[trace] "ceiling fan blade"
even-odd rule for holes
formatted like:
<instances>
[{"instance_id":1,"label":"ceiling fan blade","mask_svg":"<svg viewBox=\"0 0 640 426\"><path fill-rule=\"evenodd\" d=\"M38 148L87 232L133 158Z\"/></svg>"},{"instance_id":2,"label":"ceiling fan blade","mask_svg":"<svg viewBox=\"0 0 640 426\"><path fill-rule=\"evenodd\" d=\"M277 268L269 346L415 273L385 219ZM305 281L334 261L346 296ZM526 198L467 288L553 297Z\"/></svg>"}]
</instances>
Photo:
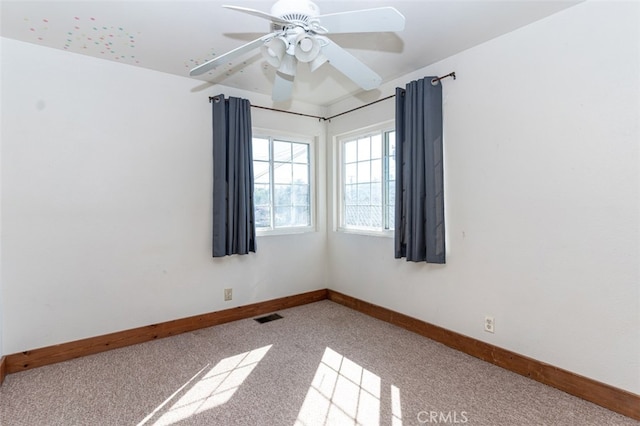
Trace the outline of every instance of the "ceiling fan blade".
<instances>
[{"instance_id":1,"label":"ceiling fan blade","mask_svg":"<svg viewBox=\"0 0 640 426\"><path fill-rule=\"evenodd\" d=\"M382 80L380 76L352 55L329 39L323 36L324 44L322 52L326 57L331 65L341 72L365 90L370 90L378 87Z\"/></svg>"},{"instance_id":2,"label":"ceiling fan blade","mask_svg":"<svg viewBox=\"0 0 640 426\"><path fill-rule=\"evenodd\" d=\"M293 83L294 77L282 73L278 71L275 73L275 77L272 94L272 100L276 102L286 101L291 98L292 93L293 89Z\"/></svg>"},{"instance_id":3,"label":"ceiling fan blade","mask_svg":"<svg viewBox=\"0 0 640 426\"><path fill-rule=\"evenodd\" d=\"M319 15L320 26L332 34L343 33L389 32L402 31L405 26L405 17L396 9L392 7L383 7L381 8L366 9L323 15Z\"/></svg>"},{"instance_id":4,"label":"ceiling fan blade","mask_svg":"<svg viewBox=\"0 0 640 426\"><path fill-rule=\"evenodd\" d=\"M273 37L274 33L271 33L243 45L204 63L190 70L189 76L195 76L200 75L239 56L263 45L265 41Z\"/></svg>"},{"instance_id":5,"label":"ceiling fan blade","mask_svg":"<svg viewBox=\"0 0 640 426\"><path fill-rule=\"evenodd\" d=\"M294 77L295 76L298 62L295 56L286 54L281 64L275 74L274 84L272 94L272 100L278 102L287 100L292 96Z\"/></svg>"},{"instance_id":6,"label":"ceiling fan blade","mask_svg":"<svg viewBox=\"0 0 640 426\"><path fill-rule=\"evenodd\" d=\"M273 23L281 25L288 25L292 24L288 21L261 11L249 8L242 7L229 5L223 5L222 7L229 9L234 10L255 16L265 19L269 20Z\"/></svg>"}]
</instances>

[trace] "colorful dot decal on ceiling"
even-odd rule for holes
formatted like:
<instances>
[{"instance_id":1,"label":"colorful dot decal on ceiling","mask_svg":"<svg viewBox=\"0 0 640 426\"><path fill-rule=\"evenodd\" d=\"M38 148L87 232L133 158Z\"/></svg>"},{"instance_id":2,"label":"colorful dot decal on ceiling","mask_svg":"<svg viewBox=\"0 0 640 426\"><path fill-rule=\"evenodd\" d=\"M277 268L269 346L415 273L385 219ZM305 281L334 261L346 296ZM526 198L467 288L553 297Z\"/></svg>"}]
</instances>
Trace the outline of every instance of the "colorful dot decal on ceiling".
<instances>
[{"instance_id":1,"label":"colorful dot decal on ceiling","mask_svg":"<svg viewBox=\"0 0 640 426\"><path fill-rule=\"evenodd\" d=\"M139 59L135 56L136 36L140 33L131 33L124 28L119 26L101 24L96 17L74 16L64 22L49 22L48 18L33 20L28 18L24 19L35 39L52 47L58 47L73 52L90 54L118 61L125 61L132 64L140 64ZM57 46L53 45L59 39L61 44ZM58 32L50 31L50 28L55 28ZM64 32L59 32L62 27Z\"/></svg>"},{"instance_id":2,"label":"colorful dot decal on ceiling","mask_svg":"<svg viewBox=\"0 0 640 426\"><path fill-rule=\"evenodd\" d=\"M43 41L48 33L49 27L49 23L48 19L42 19L38 21L32 21L28 18L25 18L24 21L28 26L29 30L34 36L38 41Z\"/></svg>"},{"instance_id":3,"label":"colorful dot decal on ceiling","mask_svg":"<svg viewBox=\"0 0 640 426\"><path fill-rule=\"evenodd\" d=\"M215 68L206 73L209 75L213 75L220 72L220 70L224 70L224 75L228 77L237 72L244 73L244 65L248 64L244 60L240 69L234 69L233 67L234 63L230 62ZM185 69L191 69L212 59L217 55L213 51L208 57L202 58L193 58L188 60L184 62Z\"/></svg>"},{"instance_id":4,"label":"colorful dot decal on ceiling","mask_svg":"<svg viewBox=\"0 0 640 426\"><path fill-rule=\"evenodd\" d=\"M191 69L208 61L214 58L216 55L215 51L212 49L210 54L209 55L204 57L192 58L186 61L184 61L184 65L186 69ZM211 71L207 74L212 74L213 72Z\"/></svg>"}]
</instances>

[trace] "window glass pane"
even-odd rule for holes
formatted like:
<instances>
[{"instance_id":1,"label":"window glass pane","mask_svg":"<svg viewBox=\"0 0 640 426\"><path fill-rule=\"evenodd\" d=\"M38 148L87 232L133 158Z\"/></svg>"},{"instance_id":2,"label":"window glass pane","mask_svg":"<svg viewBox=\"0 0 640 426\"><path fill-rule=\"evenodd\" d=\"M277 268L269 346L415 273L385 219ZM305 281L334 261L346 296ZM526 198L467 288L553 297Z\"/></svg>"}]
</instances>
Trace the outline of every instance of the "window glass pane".
<instances>
[{"instance_id":1,"label":"window glass pane","mask_svg":"<svg viewBox=\"0 0 640 426\"><path fill-rule=\"evenodd\" d=\"M254 184L254 202L256 206L265 206L263 205L269 206L270 202L270 188L269 184Z\"/></svg>"},{"instance_id":2,"label":"window glass pane","mask_svg":"<svg viewBox=\"0 0 640 426\"><path fill-rule=\"evenodd\" d=\"M261 160L268 161L270 157L269 156L269 140L261 138L252 138L252 154L254 160Z\"/></svg>"},{"instance_id":3,"label":"window glass pane","mask_svg":"<svg viewBox=\"0 0 640 426\"><path fill-rule=\"evenodd\" d=\"M274 188L274 199L275 197L274 204L277 206L289 206L292 204L291 193L291 185L275 185Z\"/></svg>"},{"instance_id":4,"label":"window glass pane","mask_svg":"<svg viewBox=\"0 0 640 426\"><path fill-rule=\"evenodd\" d=\"M292 183L292 165L289 163L274 163L274 183L278 184L279 183Z\"/></svg>"},{"instance_id":5,"label":"window glass pane","mask_svg":"<svg viewBox=\"0 0 640 426\"><path fill-rule=\"evenodd\" d=\"M390 157L389 159L388 157L388 175L390 180L395 180L396 174L396 164L395 159L394 157Z\"/></svg>"},{"instance_id":6,"label":"window glass pane","mask_svg":"<svg viewBox=\"0 0 640 426\"><path fill-rule=\"evenodd\" d=\"M310 204L309 195L309 185L292 185L292 191L293 205L298 206L307 206Z\"/></svg>"},{"instance_id":7,"label":"window glass pane","mask_svg":"<svg viewBox=\"0 0 640 426\"><path fill-rule=\"evenodd\" d=\"M388 175L390 180L395 180L396 172L396 162L395 153L396 149L395 136L395 131L391 131L386 133L387 139L387 151L385 154L388 159Z\"/></svg>"},{"instance_id":8,"label":"window glass pane","mask_svg":"<svg viewBox=\"0 0 640 426\"><path fill-rule=\"evenodd\" d=\"M345 215L344 219L345 225L349 225L354 226L357 224L357 207L348 205L346 206L345 207Z\"/></svg>"},{"instance_id":9,"label":"window glass pane","mask_svg":"<svg viewBox=\"0 0 640 426\"><path fill-rule=\"evenodd\" d=\"M255 161L253 162L254 174L254 183L269 183L270 181L269 166L269 162Z\"/></svg>"},{"instance_id":10,"label":"window glass pane","mask_svg":"<svg viewBox=\"0 0 640 426\"><path fill-rule=\"evenodd\" d=\"M305 164L292 164L293 172L293 183L300 184L308 184L308 166Z\"/></svg>"},{"instance_id":11,"label":"window glass pane","mask_svg":"<svg viewBox=\"0 0 640 426\"><path fill-rule=\"evenodd\" d=\"M360 226L359 211L359 207L357 206L350 206L348 207L350 220L349 225L356 226Z\"/></svg>"},{"instance_id":12,"label":"window glass pane","mask_svg":"<svg viewBox=\"0 0 640 426\"><path fill-rule=\"evenodd\" d=\"M383 222L383 228L393 230L395 226L395 214L396 168L396 160L395 156L396 150L396 136L395 131L386 132L386 146L387 166L385 182L385 222Z\"/></svg>"},{"instance_id":13,"label":"window glass pane","mask_svg":"<svg viewBox=\"0 0 640 426\"><path fill-rule=\"evenodd\" d=\"M283 207L275 206L275 227L289 226L291 225L292 209L290 206Z\"/></svg>"},{"instance_id":14,"label":"window glass pane","mask_svg":"<svg viewBox=\"0 0 640 426\"><path fill-rule=\"evenodd\" d=\"M309 145L307 144L296 143L292 143L293 155L293 162L297 163L301 163L308 164L309 162Z\"/></svg>"},{"instance_id":15,"label":"window glass pane","mask_svg":"<svg viewBox=\"0 0 640 426\"><path fill-rule=\"evenodd\" d=\"M363 138L358 140L358 161L369 160L370 158L370 140L367 136L367 138Z\"/></svg>"},{"instance_id":16,"label":"window glass pane","mask_svg":"<svg viewBox=\"0 0 640 426\"><path fill-rule=\"evenodd\" d=\"M358 218L357 222L358 226L366 227L370 227L372 222L371 214L371 210L369 206L359 206L357 207L358 211Z\"/></svg>"},{"instance_id":17,"label":"window glass pane","mask_svg":"<svg viewBox=\"0 0 640 426\"><path fill-rule=\"evenodd\" d=\"M357 187L358 187L357 194L357 203L360 205L366 205L370 204L371 194L371 185L368 183L364 184L358 184Z\"/></svg>"},{"instance_id":18,"label":"window glass pane","mask_svg":"<svg viewBox=\"0 0 640 426\"><path fill-rule=\"evenodd\" d=\"M358 177L357 179L359 183L370 182L371 179L370 172L371 163L368 161L364 161L362 162L358 162Z\"/></svg>"},{"instance_id":19,"label":"window glass pane","mask_svg":"<svg viewBox=\"0 0 640 426\"><path fill-rule=\"evenodd\" d=\"M256 206L255 211L255 222L257 228L267 228L271 227L270 222L271 211L269 206Z\"/></svg>"},{"instance_id":20,"label":"window glass pane","mask_svg":"<svg viewBox=\"0 0 640 426\"><path fill-rule=\"evenodd\" d=\"M356 203L357 195L357 186L352 184L347 184L349 185L345 185L344 192L344 201L347 205Z\"/></svg>"},{"instance_id":21,"label":"window glass pane","mask_svg":"<svg viewBox=\"0 0 640 426\"><path fill-rule=\"evenodd\" d=\"M387 137L389 148L387 153L391 156L395 156L396 148L396 137L395 131L389 131L391 132L387 132Z\"/></svg>"},{"instance_id":22,"label":"window glass pane","mask_svg":"<svg viewBox=\"0 0 640 426\"><path fill-rule=\"evenodd\" d=\"M380 183L372 183L371 186L371 204L375 206L382 206L382 184ZM380 212L381 214L381 209Z\"/></svg>"},{"instance_id":23,"label":"window glass pane","mask_svg":"<svg viewBox=\"0 0 640 426\"><path fill-rule=\"evenodd\" d=\"M395 206L391 205L387 207L388 215L388 223L386 229L394 229L395 225Z\"/></svg>"},{"instance_id":24,"label":"window glass pane","mask_svg":"<svg viewBox=\"0 0 640 426\"><path fill-rule=\"evenodd\" d=\"M310 219L309 208L306 206L297 206L292 209L292 220L291 225L296 226L306 226L310 225Z\"/></svg>"},{"instance_id":25,"label":"window glass pane","mask_svg":"<svg viewBox=\"0 0 640 426\"><path fill-rule=\"evenodd\" d=\"M368 226L375 228L381 229L382 227L382 211L380 207L378 206L370 206L369 209L369 219Z\"/></svg>"},{"instance_id":26,"label":"window glass pane","mask_svg":"<svg viewBox=\"0 0 640 426\"><path fill-rule=\"evenodd\" d=\"M357 225L362 227L366 227L368 223L368 206L358 206L358 216Z\"/></svg>"},{"instance_id":27,"label":"window glass pane","mask_svg":"<svg viewBox=\"0 0 640 426\"><path fill-rule=\"evenodd\" d=\"M347 163L357 162L357 141L349 141L351 142L346 142L344 145L344 154L345 158L344 162Z\"/></svg>"},{"instance_id":28,"label":"window glass pane","mask_svg":"<svg viewBox=\"0 0 640 426\"><path fill-rule=\"evenodd\" d=\"M353 163L351 164L347 164L345 167L345 177L344 182L347 184L352 184L357 183L357 163Z\"/></svg>"},{"instance_id":29,"label":"window glass pane","mask_svg":"<svg viewBox=\"0 0 640 426\"><path fill-rule=\"evenodd\" d=\"M381 133L376 135L371 136L371 158L381 158L382 156L382 137Z\"/></svg>"},{"instance_id":30,"label":"window glass pane","mask_svg":"<svg viewBox=\"0 0 640 426\"><path fill-rule=\"evenodd\" d=\"M379 159L375 160L371 160L371 182L381 182L382 180L382 161Z\"/></svg>"},{"instance_id":31,"label":"window glass pane","mask_svg":"<svg viewBox=\"0 0 640 426\"><path fill-rule=\"evenodd\" d=\"M292 162L292 143L288 142L278 141L273 142L274 157L274 161Z\"/></svg>"}]
</instances>

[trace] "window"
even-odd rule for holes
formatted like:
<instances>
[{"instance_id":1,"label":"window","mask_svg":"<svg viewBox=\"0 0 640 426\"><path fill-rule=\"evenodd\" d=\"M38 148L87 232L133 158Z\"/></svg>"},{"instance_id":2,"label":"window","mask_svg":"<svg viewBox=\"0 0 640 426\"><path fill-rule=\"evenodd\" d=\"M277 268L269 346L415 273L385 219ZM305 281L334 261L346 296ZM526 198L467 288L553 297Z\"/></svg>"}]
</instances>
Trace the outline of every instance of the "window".
<instances>
[{"instance_id":1,"label":"window","mask_svg":"<svg viewBox=\"0 0 640 426\"><path fill-rule=\"evenodd\" d=\"M261 231L295 230L302 231L310 229L312 225L312 206L311 163L312 159L310 142L287 140L283 138L265 137L253 137L254 194L256 230Z\"/></svg>"},{"instance_id":2,"label":"window","mask_svg":"<svg viewBox=\"0 0 640 426\"><path fill-rule=\"evenodd\" d=\"M379 232L392 231L394 226L395 200L395 131L387 128L339 139L341 166L340 228L344 230L368 231Z\"/></svg>"}]
</instances>

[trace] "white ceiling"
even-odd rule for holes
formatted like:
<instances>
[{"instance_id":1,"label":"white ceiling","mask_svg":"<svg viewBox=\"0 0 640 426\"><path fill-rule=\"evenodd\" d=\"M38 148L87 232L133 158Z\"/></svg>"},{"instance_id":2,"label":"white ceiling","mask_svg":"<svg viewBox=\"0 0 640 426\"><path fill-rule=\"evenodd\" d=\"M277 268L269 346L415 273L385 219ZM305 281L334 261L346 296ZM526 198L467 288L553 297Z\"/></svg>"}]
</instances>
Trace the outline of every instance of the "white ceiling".
<instances>
[{"instance_id":1,"label":"white ceiling","mask_svg":"<svg viewBox=\"0 0 640 426\"><path fill-rule=\"evenodd\" d=\"M269 32L270 22L257 17L222 8L225 3L268 12L274 1L239 1L225 0L187 1L1 1L1 36L187 77L191 68ZM367 33L336 35L330 37L382 76L384 82L427 66L447 57L567 8L579 2L566 0L540 1L513 0L423 1L367 0L331 1L315 0L322 14L393 5L406 17L406 30L396 33ZM306 64L299 64L293 95L294 100L326 106L362 90L328 64L311 73ZM196 79L270 95L275 72L260 55L259 51L253 51L224 67L220 67Z\"/></svg>"}]
</instances>

